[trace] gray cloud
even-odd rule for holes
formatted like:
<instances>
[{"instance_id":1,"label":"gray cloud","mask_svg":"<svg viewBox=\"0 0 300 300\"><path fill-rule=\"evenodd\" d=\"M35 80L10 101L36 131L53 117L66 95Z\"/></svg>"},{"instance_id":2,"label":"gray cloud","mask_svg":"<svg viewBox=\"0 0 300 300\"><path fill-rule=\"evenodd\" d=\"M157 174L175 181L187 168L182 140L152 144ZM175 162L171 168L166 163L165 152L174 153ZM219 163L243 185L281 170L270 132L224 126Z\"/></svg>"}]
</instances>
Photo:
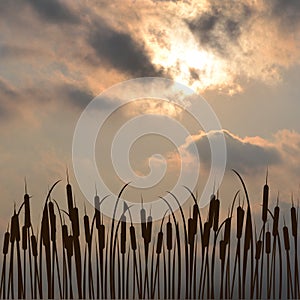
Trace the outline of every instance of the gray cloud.
<instances>
[{"instance_id":1,"label":"gray cloud","mask_svg":"<svg viewBox=\"0 0 300 300\"><path fill-rule=\"evenodd\" d=\"M91 92L85 89L82 89L77 86L70 85L66 85L60 88L62 94L64 94L70 103L74 106L79 108L80 109L84 109L94 97Z\"/></svg>"},{"instance_id":2,"label":"gray cloud","mask_svg":"<svg viewBox=\"0 0 300 300\"><path fill-rule=\"evenodd\" d=\"M227 168L229 169L233 168L238 170L244 173L254 172L262 168L265 169L267 165L276 165L283 161L280 153L278 149L273 146L265 145L261 145L249 142L238 138L229 132L228 131L224 131L227 149ZM211 161L211 157L209 143L206 135L199 136L199 138L195 142L197 149L199 153L201 162L206 165L210 165ZM216 138L222 133L218 132L209 133L212 139ZM191 151L190 145L187 149Z\"/></svg>"},{"instance_id":3,"label":"gray cloud","mask_svg":"<svg viewBox=\"0 0 300 300\"><path fill-rule=\"evenodd\" d=\"M271 7L271 11L272 15L280 20L283 27L294 27L300 20L300 1L298 0L274 0L270 1L266 0L266 1Z\"/></svg>"},{"instance_id":4,"label":"gray cloud","mask_svg":"<svg viewBox=\"0 0 300 300\"><path fill-rule=\"evenodd\" d=\"M97 23L91 33L89 39L89 43L95 51L101 63L108 67L112 67L120 71L136 76L158 76L162 73L154 67L147 52L142 43L135 41L129 33L121 32L118 31L109 26L103 19L102 21Z\"/></svg>"},{"instance_id":5,"label":"gray cloud","mask_svg":"<svg viewBox=\"0 0 300 300\"><path fill-rule=\"evenodd\" d=\"M34 10L38 13L41 18L46 20L50 22L59 23L76 23L79 21L79 17L76 16L65 4L65 3L58 0L42 0L44 1L36 0L28 0L27 2L31 5Z\"/></svg>"},{"instance_id":6,"label":"gray cloud","mask_svg":"<svg viewBox=\"0 0 300 300\"><path fill-rule=\"evenodd\" d=\"M210 10L201 14L197 17L195 19L186 21L191 31L197 39L200 45L215 51L222 55L228 55L230 50L228 46L233 43L237 44L239 36L241 35L242 28L248 21L252 14L252 10L247 4L225 1L212 1Z\"/></svg>"}]
</instances>

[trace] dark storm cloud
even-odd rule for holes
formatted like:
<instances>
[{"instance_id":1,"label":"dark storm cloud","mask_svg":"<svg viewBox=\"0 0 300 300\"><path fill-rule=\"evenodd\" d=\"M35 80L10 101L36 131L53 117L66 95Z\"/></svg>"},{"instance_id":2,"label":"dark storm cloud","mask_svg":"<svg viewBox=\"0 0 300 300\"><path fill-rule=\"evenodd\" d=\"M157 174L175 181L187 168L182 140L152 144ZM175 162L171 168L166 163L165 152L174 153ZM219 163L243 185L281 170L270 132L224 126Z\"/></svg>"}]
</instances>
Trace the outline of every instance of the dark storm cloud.
<instances>
[{"instance_id":1,"label":"dark storm cloud","mask_svg":"<svg viewBox=\"0 0 300 300\"><path fill-rule=\"evenodd\" d=\"M256 144L246 141L240 139L228 132L224 131L227 149L227 166L229 169L233 168L241 171L247 173L254 171L256 171L261 168L264 168L268 165L274 165L279 164L282 160L281 154L275 147L264 145L260 145ZM199 137L195 142L197 148L200 156L201 161L210 166L211 160L211 155L209 143L206 135ZM209 133L211 139L218 138L216 137L222 133L219 132L215 132L213 133ZM188 146L188 150L191 150L192 148Z\"/></svg>"},{"instance_id":2,"label":"dark storm cloud","mask_svg":"<svg viewBox=\"0 0 300 300\"><path fill-rule=\"evenodd\" d=\"M89 43L95 51L101 63L108 67L112 67L122 72L128 73L135 76L158 76L162 73L156 69L151 62L150 58L142 43L135 41L130 34L118 31L109 26L103 21L97 23L94 27L89 38Z\"/></svg>"},{"instance_id":3,"label":"dark storm cloud","mask_svg":"<svg viewBox=\"0 0 300 300\"><path fill-rule=\"evenodd\" d=\"M79 18L65 5L63 1L55 0L28 0L27 2L31 5L34 10L39 14L41 18L46 20L50 22L59 23L75 23L79 21Z\"/></svg>"},{"instance_id":4,"label":"dark storm cloud","mask_svg":"<svg viewBox=\"0 0 300 300\"><path fill-rule=\"evenodd\" d=\"M242 28L248 21L252 14L251 8L245 4L225 1L212 1L210 10L201 14L192 20L188 20L187 23L190 29L202 47L205 47L215 51L219 54L224 55L228 55L230 51L230 45L233 43L237 44Z\"/></svg>"}]
</instances>

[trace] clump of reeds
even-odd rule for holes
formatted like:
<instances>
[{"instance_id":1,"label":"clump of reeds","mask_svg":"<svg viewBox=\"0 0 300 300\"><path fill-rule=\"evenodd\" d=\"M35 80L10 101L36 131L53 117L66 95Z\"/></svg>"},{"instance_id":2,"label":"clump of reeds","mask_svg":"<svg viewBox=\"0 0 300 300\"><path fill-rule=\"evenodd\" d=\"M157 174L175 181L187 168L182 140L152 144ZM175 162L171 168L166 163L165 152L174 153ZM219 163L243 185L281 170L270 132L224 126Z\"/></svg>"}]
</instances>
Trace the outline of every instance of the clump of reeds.
<instances>
[{"instance_id":1,"label":"clump of reeds","mask_svg":"<svg viewBox=\"0 0 300 300\"><path fill-rule=\"evenodd\" d=\"M274 298L299 298L298 237L298 210L293 201L289 212L283 220L280 214L279 195L274 209L270 209L270 193L267 176L262 195L261 227L253 227L253 218L249 195L244 181L238 172L234 171L242 184L242 190L235 193L228 214L222 221L221 217L222 199L218 192L211 196L206 217L205 209L200 210L196 195L186 187L192 201L190 206L182 207L175 195L169 192L170 200L163 199L167 209L160 222L153 222L151 211L147 211L142 203L140 214L141 225L133 224L130 208L125 201L121 202L121 196L128 184L123 187L114 203L114 218L110 221L101 213L101 204L107 197L100 199L96 191L94 202L95 209L91 218L85 206L82 216L77 207L68 174L66 188L66 210L62 209L63 203L54 200L51 194L58 181L49 190L42 211L41 223L35 229L31 219L32 206L26 183L24 198L18 210L14 207L10 225L4 235L2 253L3 257L0 287L0 298L95 298L99 299L116 298L124 299L133 298ZM119 219L115 219L117 208L123 202L123 212ZM178 213L172 209L171 200L178 206ZM282 285L285 278L286 286ZM257 233L256 228L262 228Z\"/></svg>"}]
</instances>

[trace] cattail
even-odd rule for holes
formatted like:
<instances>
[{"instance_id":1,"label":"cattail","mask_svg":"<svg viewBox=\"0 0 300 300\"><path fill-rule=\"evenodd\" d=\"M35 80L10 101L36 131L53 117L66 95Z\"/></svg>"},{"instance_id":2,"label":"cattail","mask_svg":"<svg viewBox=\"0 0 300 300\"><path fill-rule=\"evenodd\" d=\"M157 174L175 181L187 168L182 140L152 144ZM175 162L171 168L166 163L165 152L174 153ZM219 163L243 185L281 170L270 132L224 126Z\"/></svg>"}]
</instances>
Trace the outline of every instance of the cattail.
<instances>
[{"instance_id":1,"label":"cattail","mask_svg":"<svg viewBox=\"0 0 300 300\"><path fill-rule=\"evenodd\" d=\"M283 229L284 240L285 250L290 250L290 243L289 238L288 227L286 226L284 226Z\"/></svg>"},{"instance_id":2,"label":"cattail","mask_svg":"<svg viewBox=\"0 0 300 300\"><path fill-rule=\"evenodd\" d=\"M210 231L210 227L211 229L209 222L205 222L204 225L203 241L203 247L207 247L209 243Z\"/></svg>"},{"instance_id":3,"label":"cattail","mask_svg":"<svg viewBox=\"0 0 300 300\"><path fill-rule=\"evenodd\" d=\"M292 235L295 237L297 237L297 223L296 210L294 206L291 209L291 215L292 231Z\"/></svg>"},{"instance_id":4,"label":"cattail","mask_svg":"<svg viewBox=\"0 0 300 300\"><path fill-rule=\"evenodd\" d=\"M260 240L258 241L257 241L256 245L256 249L255 258L256 260L260 259L262 246L262 241Z\"/></svg>"},{"instance_id":5,"label":"cattail","mask_svg":"<svg viewBox=\"0 0 300 300\"><path fill-rule=\"evenodd\" d=\"M245 249L247 249L247 251L250 247L252 236L252 229L251 216L249 208L247 211L246 221L245 236Z\"/></svg>"},{"instance_id":6,"label":"cattail","mask_svg":"<svg viewBox=\"0 0 300 300\"><path fill-rule=\"evenodd\" d=\"M123 214L121 220L121 253L124 254L126 253L126 218Z\"/></svg>"},{"instance_id":7,"label":"cattail","mask_svg":"<svg viewBox=\"0 0 300 300\"><path fill-rule=\"evenodd\" d=\"M167 228L167 250L172 250L172 223L169 221L171 220L169 220L166 226Z\"/></svg>"},{"instance_id":8,"label":"cattail","mask_svg":"<svg viewBox=\"0 0 300 300\"><path fill-rule=\"evenodd\" d=\"M223 261L225 260L226 252L226 244L224 240L221 240L220 243L220 260Z\"/></svg>"},{"instance_id":9,"label":"cattail","mask_svg":"<svg viewBox=\"0 0 300 300\"><path fill-rule=\"evenodd\" d=\"M146 226L146 212L144 208L142 207L141 211L140 209L140 213L141 225L142 237L145 238L147 224Z\"/></svg>"},{"instance_id":10,"label":"cattail","mask_svg":"<svg viewBox=\"0 0 300 300\"><path fill-rule=\"evenodd\" d=\"M152 217L149 215L147 219L147 223L145 235L145 242L149 244L151 242L152 230Z\"/></svg>"},{"instance_id":11,"label":"cattail","mask_svg":"<svg viewBox=\"0 0 300 300\"><path fill-rule=\"evenodd\" d=\"M18 216L15 212L11 219L11 232L10 241L12 242L16 240L16 241L20 241L20 235L19 220Z\"/></svg>"},{"instance_id":12,"label":"cattail","mask_svg":"<svg viewBox=\"0 0 300 300\"><path fill-rule=\"evenodd\" d=\"M69 213L70 215L73 210L73 203L72 188L70 184L69 185L69 181L66 186L67 198L67 200Z\"/></svg>"},{"instance_id":13,"label":"cattail","mask_svg":"<svg viewBox=\"0 0 300 300\"><path fill-rule=\"evenodd\" d=\"M22 248L23 250L27 250L27 228L24 224L24 226L22 226Z\"/></svg>"},{"instance_id":14,"label":"cattail","mask_svg":"<svg viewBox=\"0 0 300 300\"><path fill-rule=\"evenodd\" d=\"M230 238L231 224L231 217L228 217L225 221L225 227L224 236L224 240L226 244L229 243Z\"/></svg>"},{"instance_id":15,"label":"cattail","mask_svg":"<svg viewBox=\"0 0 300 300\"><path fill-rule=\"evenodd\" d=\"M216 199L214 202L214 213L213 226L213 230L216 232L218 230L219 222L219 217L220 203L219 199Z\"/></svg>"},{"instance_id":16,"label":"cattail","mask_svg":"<svg viewBox=\"0 0 300 300\"><path fill-rule=\"evenodd\" d=\"M240 206L238 206L237 209L237 235L236 235L239 240L242 236L243 223L244 217L245 212L244 211L242 207Z\"/></svg>"},{"instance_id":17,"label":"cattail","mask_svg":"<svg viewBox=\"0 0 300 300\"><path fill-rule=\"evenodd\" d=\"M31 237L32 253L34 257L38 256L37 247L37 241L35 236L33 234Z\"/></svg>"},{"instance_id":18,"label":"cattail","mask_svg":"<svg viewBox=\"0 0 300 300\"><path fill-rule=\"evenodd\" d=\"M31 225L31 221L30 208L29 195L27 193L24 195L24 199L25 215L25 219L24 223L27 228L29 228Z\"/></svg>"},{"instance_id":19,"label":"cattail","mask_svg":"<svg viewBox=\"0 0 300 300\"><path fill-rule=\"evenodd\" d=\"M79 219L78 208L76 207L75 206L72 210L72 212L70 216L71 218L72 224L73 236L75 237L79 237L80 233L79 224Z\"/></svg>"},{"instance_id":20,"label":"cattail","mask_svg":"<svg viewBox=\"0 0 300 300\"><path fill-rule=\"evenodd\" d=\"M99 248L103 250L105 247L105 225L103 224L102 223L99 227L98 231L99 243Z\"/></svg>"},{"instance_id":21,"label":"cattail","mask_svg":"<svg viewBox=\"0 0 300 300\"><path fill-rule=\"evenodd\" d=\"M50 223L51 231L51 240L52 242L56 240L56 217L54 211L54 206L53 202L49 202L48 206L49 210Z\"/></svg>"},{"instance_id":22,"label":"cattail","mask_svg":"<svg viewBox=\"0 0 300 300\"><path fill-rule=\"evenodd\" d=\"M100 223L101 225L100 210L100 199L98 195L97 194L94 198L95 215L96 223L96 228L99 229Z\"/></svg>"},{"instance_id":23,"label":"cattail","mask_svg":"<svg viewBox=\"0 0 300 300\"><path fill-rule=\"evenodd\" d=\"M64 247L66 247L66 241L68 237L68 229L67 225L63 224L65 225L62 225L62 234Z\"/></svg>"},{"instance_id":24,"label":"cattail","mask_svg":"<svg viewBox=\"0 0 300 300\"><path fill-rule=\"evenodd\" d=\"M6 255L8 253L8 249L9 245L10 236L9 232L6 232L4 236L3 250L3 254Z\"/></svg>"},{"instance_id":25,"label":"cattail","mask_svg":"<svg viewBox=\"0 0 300 300\"><path fill-rule=\"evenodd\" d=\"M197 204L194 204L193 207L193 218L195 225L196 229L197 227L198 218L199 208Z\"/></svg>"},{"instance_id":26,"label":"cattail","mask_svg":"<svg viewBox=\"0 0 300 300\"><path fill-rule=\"evenodd\" d=\"M66 243L67 255L71 257L72 255L73 257L73 236L71 235L69 235L66 241Z\"/></svg>"},{"instance_id":27,"label":"cattail","mask_svg":"<svg viewBox=\"0 0 300 300\"><path fill-rule=\"evenodd\" d=\"M196 233L195 223L193 218L189 218L188 221L188 244L192 244L194 240L194 237Z\"/></svg>"},{"instance_id":28,"label":"cattail","mask_svg":"<svg viewBox=\"0 0 300 300\"><path fill-rule=\"evenodd\" d=\"M52 222L54 215L55 217L54 209L54 205L52 201L48 203L49 213L50 219L50 223Z\"/></svg>"},{"instance_id":29,"label":"cattail","mask_svg":"<svg viewBox=\"0 0 300 300\"><path fill-rule=\"evenodd\" d=\"M209 212L208 215L209 213L208 223L210 227L211 228L213 224L214 210L214 203L216 198L214 194L211 197L209 208Z\"/></svg>"},{"instance_id":30,"label":"cattail","mask_svg":"<svg viewBox=\"0 0 300 300\"><path fill-rule=\"evenodd\" d=\"M279 215L280 211L279 206L276 206L274 209L274 215L273 228L272 232L273 236L274 236L278 235L278 231Z\"/></svg>"},{"instance_id":31,"label":"cattail","mask_svg":"<svg viewBox=\"0 0 300 300\"><path fill-rule=\"evenodd\" d=\"M266 234L266 253L269 254L270 254L271 250L271 235L270 231L267 231Z\"/></svg>"},{"instance_id":32,"label":"cattail","mask_svg":"<svg viewBox=\"0 0 300 300\"><path fill-rule=\"evenodd\" d=\"M89 244L91 240L90 228L89 223L89 219L88 215L85 215L84 217L84 221L85 237L86 243L88 243Z\"/></svg>"},{"instance_id":33,"label":"cattail","mask_svg":"<svg viewBox=\"0 0 300 300\"><path fill-rule=\"evenodd\" d=\"M51 243L50 242L49 225L48 212L46 207L45 206L43 213L42 221L42 225L41 229L43 245L47 246Z\"/></svg>"},{"instance_id":34,"label":"cattail","mask_svg":"<svg viewBox=\"0 0 300 300\"><path fill-rule=\"evenodd\" d=\"M162 249L163 237L163 233L161 230L158 234L157 244L156 251L157 254L160 254Z\"/></svg>"},{"instance_id":35,"label":"cattail","mask_svg":"<svg viewBox=\"0 0 300 300\"><path fill-rule=\"evenodd\" d=\"M263 199L262 216L262 221L265 223L267 220L268 202L269 196L269 187L266 182L265 186L264 184L263 193Z\"/></svg>"},{"instance_id":36,"label":"cattail","mask_svg":"<svg viewBox=\"0 0 300 300\"><path fill-rule=\"evenodd\" d=\"M130 230L131 246L133 251L135 251L137 248L136 237L135 233L135 229L133 225L130 226Z\"/></svg>"}]
</instances>

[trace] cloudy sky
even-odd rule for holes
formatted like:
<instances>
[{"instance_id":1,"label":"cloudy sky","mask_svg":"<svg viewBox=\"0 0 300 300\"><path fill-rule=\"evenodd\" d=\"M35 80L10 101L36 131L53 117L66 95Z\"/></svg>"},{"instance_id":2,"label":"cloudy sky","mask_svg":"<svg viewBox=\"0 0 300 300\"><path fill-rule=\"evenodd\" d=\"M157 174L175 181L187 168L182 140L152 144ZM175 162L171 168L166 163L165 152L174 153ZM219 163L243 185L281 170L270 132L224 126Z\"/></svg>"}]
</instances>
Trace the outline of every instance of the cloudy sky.
<instances>
[{"instance_id":1,"label":"cloudy sky","mask_svg":"<svg viewBox=\"0 0 300 300\"><path fill-rule=\"evenodd\" d=\"M76 182L72 172L72 162L71 157L73 132L80 114L93 98L114 84L137 77L156 76L172 79L191 87L211 105L221 122L227 142L228 156L228 168L221 191L225 198L233 195L239 186L230 169L235 168L243 174L258 209L267 166L269 166L269 177L273 202L279 189L283 201L289 202L292 191L298 197L300 178L300 124L299 120L300 98L300 1L293 0L198 1L194 0L178 1L131 0L121 1L81 1L61 0L43 1L34 0L22 1L0 1L0 147L1 159L0 186L2 206L0 217L2 226L6 226L14 203L21 203L25 175L34 201L39 204L46 194L48 187L57 179L64 178L67 165L76 190ZM206 135L201 131L196 131L182 146L189 152L190 140L194 141L204 161L208 160L205 143ZM141 142L138 152L145 158L133 162L136 171L143 173L148 153ZM56 191L56 198L64 198L64 183ZM83 197L77 188L78 202L84 203ZM171 153L167 147L152 151ZM103 110L110 106L109 102L103 102Z\"/></svg>"}]
</instances>

